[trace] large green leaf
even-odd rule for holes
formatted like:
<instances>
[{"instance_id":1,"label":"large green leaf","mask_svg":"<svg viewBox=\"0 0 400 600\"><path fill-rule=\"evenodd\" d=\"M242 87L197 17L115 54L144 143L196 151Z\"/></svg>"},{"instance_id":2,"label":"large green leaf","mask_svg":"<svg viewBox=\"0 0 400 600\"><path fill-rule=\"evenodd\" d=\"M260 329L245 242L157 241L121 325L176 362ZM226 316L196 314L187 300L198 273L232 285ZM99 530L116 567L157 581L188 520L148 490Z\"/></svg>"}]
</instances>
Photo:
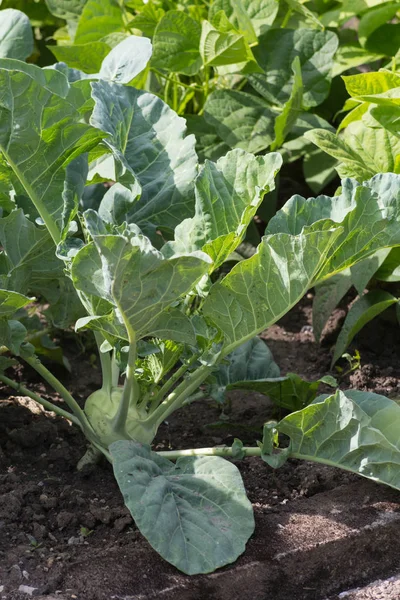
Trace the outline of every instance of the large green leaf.
<instances>
[{"instance_id":1,"label":"large green leaf","mask_svg":"<svg viewBox=\"0 0 400 600\"><path fill-rule=\"evenodd\" d=\"M148 38L136 36L130 36L115 46L103 61L101 67L99 75L100 78L124 84L131 82L138 74L144 70L151 57L152 51L152 45Z\"/></svg>"},{"instance_id":2,"label":"large green leaf","mask_svg":"<svg viewBox=\"0 0 400 600\"><path fill-rule=\"evenodd\" d=\"M126 503L139 529L156 551L165 559L186 574L207 573L235 561L244 550L246 542L254 530L254 519L251 505L246 496L241 476L236 466L219 457L180 457L175 464L151 451L149 446L125 441L117 441L110 446L113 462L114 473Z\"/></svg>"},{"instance_id":3,"label":"large green leaf","mask_svg":"<svg viewBox=\"0 0 400 600\"><path fill-rule=\"evenodd\" d=\"M13 315L21 308L32 302L32 299L19 293L11 291L5 290L0 290L0 318L9 317Z\"/></svg>"},{"instance_id":4,"label":"large green leaf","mask_svg":"<svg viewBox=\"0 0 400 600\"><path fill-rule=\"evenodd\" d=\"M400 406L392 400L374 393L347 390L328 397L321 397L307 407L284 418L277 426L278 431L289 436L291 443L289 454L290 457L319 462L354 472L365 477L388 485L400 490L400 449L398 432L400 427Z\"/></svg>"},{"instance_id":5,"label":"large green leaf","mask_svg":"<svg viewBox=\"0 0 400 600\"><path fill-rule=\"evenodd\" d=\"M382 6L377 6L366 12L360 20L358 28L358 37L361 45L364 47L368 39L375 30L392 19L400 9L400 3L396 2L389 2L391 3L386 3Z\"/></svg>"},{"instance_id":6,"label":"large green leaf","mask_svg":"<svg viewBox=\"0 0 400 600\"><path fill-rule=\"evenodd\" d=\"M4 91L0 99L0 151L4 156L16 181L30 199L46 224L54 240L59 241L63 230L78 209L78 195L83 192L82 179L86 179L85 160L74 161L69 171L66 169L69 163L96 145L104 137L103 133L84 123L82 118L86 110L89 96L88 82L82 81L70 86L62 74L52 69L42 70L32 64L21 67L19 61L0 61L0 86Z\"/></svg>"},{"instance_id":7,"label":"large green leaf","mask_svg":"<svg viewBox=\"0 0 400 600\"><path fill-rule=\"evenodd\" d=\"M58 61L65 62L71 68L79 69L85 73L90 74L98 73L101 67L103 61L110 51L110 47L104 41L97 41L84 44L64 45L52 45L48 47L57 59Z\"/></svg>"},{"instance_id":8,"label":"large green leaf","mask_svg":"<svg viewBox=\"0 0 400 600\"><path fill-rule=\"evenodd\" d=\"M313 331L314 337L318 343L321 338L323 330L330 316L341 300L350 289L352 285L351 273L349 268L331 277L315 288L315 296L313 302L313 311L312 315Z\"/></svg>"},{"instance_id":9,"label":"large green leaf","mask_svg":"<svg viewBox=\"0 0 400 600\"><path fill-rule=\"evenodd\" d=\"M334 355L332 361L332 365L338 361L345 351L357 333L369 322L389 307L398 302L398 298L387 292L382 290L372 290L360 297L351 307L347 315L336 343Z\"/></svg>"},{"instance_id":10,"label":"large green leaf","mask_svg":"<svg viewBox=\"0 0 400 600\"><path fill-rule=\"evenodd\" d=\"M267 232L254 256L237 264L223 280L214 284L204 305L204 312L224 334L226 339L225 353L243 341L252 337L276 321L292 307L310 287L350 266L382 248L400 245L400 177L392 174L378 175L362 186L351 180L342 181L343 193L337 197L322 196L308 200L295 195L270 222Z\"/></svg>"},{"instance_id":11,"label":"large green leaf","mask_svg":"<svg viewBox=\"0 0 400 600\"><path fill-rule=\"evenodd\" d=\"M28 17L21 11L10 8L1 11L0 18L0 58L11 58L24 60L33 53L33 39L32 28Z\"/></svg>"},{"instance_id":12,"label":"large green leaf","mask_svg":"<svg viewBox=\"0 0 400 600\"><path fill-rule=\"evenodd\" d=\"M159 320L163 312L181 297L192 289L209 268L210 259L205 253L181 255L167 259L151 245L150 241L143 236L132 233L131 238L115 235L104 235L94 236L94 242L83 247L76 255L72 263L72 277L75 287L86 295L99 297L109 302L116 312L115 318L125 327L130 338L140 338L160 328Z\"/></svg>"},{"instance_id":13,"label":"large green leaf","mask_svg":"<svg viewBox=\"0 0 400 600\"><path fill-rule=\"evenodd\" d=\"M108 34L125 30L123 18L123 13L117 0L103 0L99 3L98 0L87 0L80 15L75 36L75 43L82 44L99 41Z\"/></svg>"},{"instance_id":14,"label":"large green leaf","mask_svg":"<svg viewBox=\"0 0 400 600\"><path fill-rule=\"evenodd\" d=\"M257 96L240 91L230 90L218 90L210 94L205 104L205 111L204 115L207 122L214 127L220 138L231 148L241 148L249 152L255 153L260 152L269 147L274 138L274 124L278 111L271 109L265 101Z\"/></svg>"},{"instance_id":15,"label":"large green leaf","mask_svg":"<svg viewBox=\"0 0 400 600\"><path fill-rule=\"evenodd\" d=\"M132 213L134 222L140 225L148 220L160 226L172 229L184 218L193 215L194 203L194 180L197 173L197 159L194 136L185 136L186 129L185 122L161 100L152 94L117 84L100 81L92 84L95 106L91 118L91 124L111 134L106 142L114 154L116 161L123 161L142 186L142 194Z\"/></svg>"},{"instance_id":16,"label":"large green leaf","mask_svg":"<svg viewBox=\"0 0 400 600\"><path fill-rule=\"evenodd\" d=\"M163 251L170 250L174 252L190 252L203 249L213 260L213 269L218 268L237 247L243 239L247 229L266 193L272 191L275 187L274 179L282 163L281 157L277 152L257 157L238 149L229 152L215 163L207 161L195 182L196 210L194 217L183 221L175 230L175 241L167 245Z\"/></svg>"},{"instance_id":17,"label":"large green leaf","mask_svg":"<svg viewBox=\"0 0 400 600\"><path fill-rule=\"evenodd\" d=\"M165 69L169 71L180 73L187 75L195 75L200 70L202 63L199 49L201 33L201 26L199 22L193 19L183 11L171 10L164 15L158 24L156 28L153 40L153 54L152 65L157 68Z\"/></svg>"},{"instance_id":18,"label":"large green leaf","mask_svg":"<svg viewBox=\"0 0 400 600\"><path fill-rule=\"evenodd\" d=\"M227 31L220 31L207 21L203 21L202 26L202 31L200 43L200 51L204 65L217 67L220 66L236 64L253 60L254 58L249 46L244 36L235 30Z\"/></svg>"},{"instance_id":19,"label":"large green leaf","mask_svg":"<svg viewBox=\"0 0 400 600\"><path fill-rule=\"evenodd\" d=\"M213 22L213 18L219 11L223 10L235 27L242 31L246 31L243 27L243 21L242 12L244 11L250 20L256 35L260 35L267 27L272 25L278 12L279 6L279 0L216 0L210 5L209 16L210 21Z\"/></svg>"},{"instance_id":20,"label":"large green leaf","mask_svg":"<svg viewBox=\"0 0 400 600\"><path fill-rule=\"evenodd\" d=\"M333 58L338 45L338 38L333 32L302 29L295 30L287 29L272 29L260 37L259 44L254 50L255 57L264 71L263 75L254 74L249 77L249 81L255 89L271 103L281 105L288 101L293 87L294 77L292 69L293 60L298 56L300 60L304 90L303 103L305 107L311 107L320 104L327 96L329 91Z\"/></svg>"},{"instance_id":21,"label":"large green leaf","mask_svg":"<svg viewBox=\"0 0 400 600\"><path fill-rule=\"evenodd\" d=\"M55 16L62 19L69 20L78 20L78 19L82 12L87 0L46 0L46 3L51 13Z\"/></svg>"}]
</instances>

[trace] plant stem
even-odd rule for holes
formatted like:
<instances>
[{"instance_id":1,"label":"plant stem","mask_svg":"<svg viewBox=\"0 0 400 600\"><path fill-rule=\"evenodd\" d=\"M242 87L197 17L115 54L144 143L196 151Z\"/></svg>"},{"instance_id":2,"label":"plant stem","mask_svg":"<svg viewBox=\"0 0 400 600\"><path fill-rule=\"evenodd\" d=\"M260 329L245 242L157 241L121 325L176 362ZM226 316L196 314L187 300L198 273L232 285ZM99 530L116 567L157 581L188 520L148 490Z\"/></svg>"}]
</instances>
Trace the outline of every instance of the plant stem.
<instances>
[{"instance_id":1,"label":"plant stem","mask_svg":"<svg viewBox=\"0 0 400 600\"><path fill-rule=\"evenodd\" d=\"M122 397L116 414L113 420L112 425L113 431L119 433L124 433L128 411L130 406L137 406L138 399L135 387L137 383L135 379L135 365L137 356L136 341L134 337L130 335L130 342L127 367Z\"/></svg>"},{"instance_id":2,"label":"plant stem","mask_svg":"<svg viewBox=\"0 0 400 600\"><path fill-rule=\"evenodd\" d=\"M117 387L119 383L120 370L116 359L116 353L115 348L112 353L111 363L112 381L112 387Z\"/></svg>"},{"instance_id":3,"label":"plant stem","mask_svg":"<svg viewBox=\"0 0 400 600\"><path fill-rule=\"evenodd\" d=\"M178 386L158 407L148 418L146 421L150 423L155 423L159 425L173 412L181 407L186 399L201 385L214 368L211 367L203 366L186 379L183 380Z\"/></svg>"},{"instance_id":4,"label":"plant stem","mask_svg":"<svg viewBox=\"0 0 400 600\"><path fill-rule=\"evenodd\" d=\"M285 28L291 17L293 12L293 9L291 8L289 8L282 22L281 27L281 28Z\"/></svg>"},{"instance_id":5,"label":"plant stem","mask_svg":"<svg viewBox=\"0 0 400 600\"><path fill-rule=\"evenodd\" d=\"M93 430L84 412L73 397L63 385L40 361L37 356L27 356L25 355L21 357L40 374L46 382L47 382L52 386L54 390L58 392L75 415L79 421L83 430L90 440L91 440L94 434Z\"/></svg>"},{"instance_id":6,"label":"plant stem","mask_svg":"<svg viewBox=\"0 0 400 600\"><path fill-rule=\"evenodd\" d=\"M189 405L190 404L196 401L202 400L206 398L207 398L207 394L206 394L202 391L197 392L199 393L194 394L189 397L184 401L183 406Z\"/></svg>"},{"instance_id":7,"label":"plant stem","mask_svg":"<svg viewBox=\"0 0 400 600\"><path fill-rule=\"evenodd\" d=\"M43 406L47 410L51 411L69 420L80 427L80 421L76 417L76 416L58 407L52 403L44 399L24 386L12 380L4 375L0 375L0 381L1 381L18 392L20 392L24 395L32 399Z\"/></svg>"},{"instance_id":8,"label":"plant stem","mask_svg":"<svg viewBox=\"0 0 400 600\"><path fill-rule=\"evenodd\" d=\"M189 368L197 359L197 355L194 355L190 360L182 364L180 368L172 375L160 389L152 400L151 412L153 412L159 405L170 390L175 384L186 372Z\"/></svg>"},{"instance_id":9,"label":"plant stem","mask_svg":"<svg viewBox=\"0 0 400 600\"><path fill-rule=\"evenodd\" d=\"M109 352L103 353L100 349L104 339L100 332L94 332L95 337L101 366L102 376L102 389L110 394L112 386L112 375L111 358Z\"/></svg>"},{"instance_id":10,"label":"plant stem","mask_svg":"<svg viewBox=\"0 0 400 600\"><path fill-rule=\"evenodd\" d=\"M156 452L159 456L165 457L171 460L176 460L181 457L188 456L210 456L233 457L233 451L231 447L220 447L213 447L194 449L167 451ZM258 447L244 447L240 450L243 452L245 457L252 456L261 456L261 449Z\"/></svg>"}]
</instances>

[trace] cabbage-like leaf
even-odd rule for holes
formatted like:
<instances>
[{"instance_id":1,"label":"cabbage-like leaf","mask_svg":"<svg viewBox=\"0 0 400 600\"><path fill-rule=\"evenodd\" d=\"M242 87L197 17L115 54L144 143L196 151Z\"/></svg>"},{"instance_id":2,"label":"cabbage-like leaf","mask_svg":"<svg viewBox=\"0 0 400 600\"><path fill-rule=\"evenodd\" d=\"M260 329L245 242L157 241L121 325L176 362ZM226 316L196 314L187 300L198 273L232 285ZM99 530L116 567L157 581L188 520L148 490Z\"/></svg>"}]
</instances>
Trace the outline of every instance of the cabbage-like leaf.
<instances>
[{"instance_id":1,"label":"cabbage-like leaf","mask_svg":"<svg viewBox=\"0 0 400 600\"><path fill-rule=\"evenodd\" d=\"M33 65L25 65L19 61L5 60L0 62L0 87L4 91L0 99L0 118L2 125L0 133L0 150L7 162L14 177L30 199L46 225L55 242L60 241L63 230L67 228L70 220L77 213L79 196L83 191L82 181L86 182L85 161L74 162L68 174L66 168L75 158L91 149L104 137L103 133L84 123L82 118L87 109L89 94L88 82L82 81L69 86L67 81L61 73L53 69L42 70Z\"/></svg>"},{"instance_id":2,"label":"cabbage-like leaf","mask_svg":"<svg viewBox=\"0 0 400 600\"><path fill-rule=\"evenodd\" d=\"M282 163L281 157L277 152L257 157L238 149L229 152L215 163L207 161L195 182L196 210L194 217L183 221L175 230L175 241L164 247L163 251L188 252L203 250L213 259L213 269L219 267L236 248L243 239L247 229L266 193L272 191L275 187L274 179Z\"/></svg>"},{"instance_id":3,"label":"cabbage-like leaf","mask_svg":"<svg viewBox=\"0 0 400 600\"><path fill-rule=\"evenodd\" d=\"M209 268L210 258L204 253L180 255L167 259L153 247L148 239L141 235L132 234L130 239L116 235L104 235L94 236L94 242L83 247L73 259L71 272L74 285L86 295L98 297L109 302L116 312L118 320L124 325L130 339L139 339L160 329L160 319L166 309L192 289Z\"/></svg>"},{"instance_id":4,"label":"cabbage-like leaf","mask_svg":"<svg viewBox=\"0 0 400 600\"><path fill-rule=\"evenodd\" d=\"M156 551L166 560L187 574L208 573L235 561L244 550L247 541L254 531L254 519L251 504L247 498L239 471L235 465L219 457L181 457L175 464L151 451L149 446L127 441L117 441L110 446L115 476L125 501L139 529Z\"/></svg>"},{"instance_id":5,"label":"cabbage-like leaf","mask_svg":"<svg viewBox=\"0 0 400 600\"><path fill-rule=\"evenodd\" d=\"M126 84L133 80L138 74L144 70L151 57L152 51L152 45L148 38L137 36L129 36L112 49L103 61L100 69L99 78L113 81L119 83Z\"/></svg>"},{"instance_id":6,"label":"cabbage-like leaf","mask_svg":"<svg viewBox=\"0 0 400 600\"><path fill-rule=\"evenodd\" d=\"M1 11L0 22L0 58L10 58L24 60L32 54L33 50L33 39L32 28L28 17L22 12L13 8L9 8Z\"/></svg>"},{"instance_id":7,"label":"cabbage-like leaf","mask_svg":"<svg viewBox=\"0 0 400 600\"><path fill-rule=\"evenodd\" d=\"M94 126L107 132L110 136L106 141L117 161L123 160L132 174L140 182L142 189L141 197L132 210L132 220L139 225L148 221L160 226L172 229L184 218L193 215L194 201L194 182L197 172L197 159L194 136L185 136L186 128L185 121L155 95L118 84L101 81L92 83L95 106L90 120Z\"/></svg>"},{"instance_id":8,"label":"cabbage-like leaf","mask_svg":"<svg viewBox=\"0 0 400 600\"><path fill-rule=\"evenodd\" d=\"M400 406L392 400L374 393L348 390L328 397L319 397L309 406L284 418L277 426L278 431L289 436L291 443L289 457L313 461L341 468L400 490L400 447L398 434L400 427Z\"/></svg>"}]
</instances>

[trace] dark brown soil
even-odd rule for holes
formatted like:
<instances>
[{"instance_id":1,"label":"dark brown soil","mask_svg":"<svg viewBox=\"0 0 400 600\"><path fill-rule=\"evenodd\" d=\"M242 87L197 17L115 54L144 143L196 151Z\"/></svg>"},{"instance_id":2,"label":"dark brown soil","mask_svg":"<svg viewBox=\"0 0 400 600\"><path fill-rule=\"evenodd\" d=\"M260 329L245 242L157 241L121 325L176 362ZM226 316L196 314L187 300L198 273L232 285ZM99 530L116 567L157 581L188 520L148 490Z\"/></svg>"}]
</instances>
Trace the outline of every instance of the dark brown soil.
<instances>
[{"instance_id":1,"label":"dark brown soil","mask_svg":"<svg viewBox=\"0 0 400 600\"><path fill-rule=\"evenodd\" d=\"M49 598L89 600L123 599L148 600L153 598L188 600L322 600L356 586L394 574L400 563L400 537L398 533L400 495L394 491L332 468L292 461L275 472L256 458L238 462L256 517L256 531L245 553L235 565L208 576L188 578L160 558L140 535L123 503L109 465L104 463L79 473L75 468L85 449L85 441L77 430L62 419L52 417L26 398L11 396L8 388L3 388L0 415L0 595L3 600L19 600L33 594ZM158 435L158 449L231 444L235 435L247 443L255 443L264 421L271 417L271 405L264 396L234 392L228 423L221 419L220 408L209 402L195 404L174 415ZM329 324L321 347L315 343L310 327L311 299L306 297L298 307L263 335L283 373L290 371L309 378L316 378L329 373L332 345L343 311L337 311ZM375 391L393 397L400 396L400 330L384 321L375 321L363 330L353 344L361 353L361 368L343 377L339 386ZM58 373L81 400L99 386L99 374L83 356L75 356L73 376ZM43 394L49 393L33 372L26 368L15 373ZM383 595L383 600L396 600L400 596Z\"/></svg>"}]
</instances>

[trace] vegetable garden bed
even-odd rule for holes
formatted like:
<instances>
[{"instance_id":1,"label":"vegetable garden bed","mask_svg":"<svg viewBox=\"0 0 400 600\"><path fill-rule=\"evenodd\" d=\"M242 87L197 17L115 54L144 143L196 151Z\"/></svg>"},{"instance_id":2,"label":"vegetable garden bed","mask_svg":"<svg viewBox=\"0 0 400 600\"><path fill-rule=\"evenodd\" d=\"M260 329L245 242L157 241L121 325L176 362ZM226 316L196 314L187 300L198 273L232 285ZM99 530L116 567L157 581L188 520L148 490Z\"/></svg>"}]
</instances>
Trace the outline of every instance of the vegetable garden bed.
<instances>
[{"instance_id":1,"label":"vegetable garden bed","mask_svg":"<svg viewBox=\"0 0 400 600\"><path fill-rule=\"evenodd\" d=\"M17 592L21 585L36 588L34 593L50 599L107 600L111 598L186 600L223 600L227 599L260 600L271 597L277 600L323 600L350 588L396 573L400 558L399 524L400 502L395 491L326 466L290 461L276 472L253 457L237 462L256 515L256 530L245 553L235 565L214 574L191 578L180 574L157 555L136 529L118 491L111 469L106 463L79 473L75 467L85 447L85 438L64 420L51 418L24 397L7 400L10 391L3 387L3 400L0 408L2 467L0 505L1 538L0 547L0 585L5 585L1 596L7 600L25 600L29 595ZM254 432L245 433L237 424L257 428L271 416L271 404L261 395L236 391L231 393L232 407L227 428L220 419L220 409L213 403L197 403L185 409L159 431L157 449L185 447L195 445L233 444L232 434L251 439ZM306 297L300 305L263 335L284 369L291 369L310 379L317 378L328 369L330 358L330 343L321 347L315 343L309 330L311 301ZM362 366L342 379L341 387L353 386L393 396L399 393L400 371L394 359L400 351L400 343L390 325L382 321L368 326L354 341L361 354ZM73 358L76 348L70 348L69 352L76 375L67 382L79 397L84 398L98 385L95 369L88 369L89 356ZM330 341L344 314L337 310L325 334L325 343ZM34 371L27 369L21 375L39 392L44 390ZM389 587L385 597L383 587L382 600L394 600Z\"/></svg>"}]
</instances>

